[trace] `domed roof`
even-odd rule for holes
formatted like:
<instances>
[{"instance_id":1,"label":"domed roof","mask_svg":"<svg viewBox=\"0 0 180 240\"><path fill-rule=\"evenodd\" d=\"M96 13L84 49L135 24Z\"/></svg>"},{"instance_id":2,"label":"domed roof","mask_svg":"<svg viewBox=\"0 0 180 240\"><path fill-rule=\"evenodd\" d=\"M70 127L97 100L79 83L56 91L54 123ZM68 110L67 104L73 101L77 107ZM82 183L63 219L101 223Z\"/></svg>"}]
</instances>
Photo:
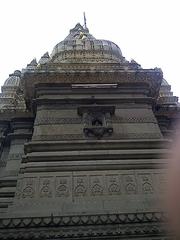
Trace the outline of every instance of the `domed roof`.
<instances>
[{"instance_id":1,"label":"domed roof","mask_svg":"<svg viewBox=\"0 0 180 240\"><path fill-rule=\"evenodd\" d=\"M168 82L163 78L161 85L162 86L169 86Z\"/></svg>"},{"instance_id":2,"label":"domed roof","mask_svg":"<svg viewBox=\"0 0 180 240\"><path fill-rule=\"evenodd\" d=\"M51 55L52 61L55 62L67 62L71 63L76 62L98 62L96 61L103 62L121 62L123 58L122 53L119 47L114 43L110 41L106 40L99 40L94 38L89 32L88 28L82 26L78 23L73 29L71 29L69 34L63 41L59 43L55 46Z\"/></svg>"},{"instance_id":3,"label":"domed roof","mask_svg":"<svg viewBox=\"0 0 180 240\"><path fill-rule=\"evenodd\" d=\"M14 73L9 75L8 79L5 81L4 86L4 87L6 86L10 87L8 86L16 87L14 86L19 86L19 85L21 78L20 79L21 75L21 71L17 70L15 71L14 72Z\"/></svg>"}]
</instances>

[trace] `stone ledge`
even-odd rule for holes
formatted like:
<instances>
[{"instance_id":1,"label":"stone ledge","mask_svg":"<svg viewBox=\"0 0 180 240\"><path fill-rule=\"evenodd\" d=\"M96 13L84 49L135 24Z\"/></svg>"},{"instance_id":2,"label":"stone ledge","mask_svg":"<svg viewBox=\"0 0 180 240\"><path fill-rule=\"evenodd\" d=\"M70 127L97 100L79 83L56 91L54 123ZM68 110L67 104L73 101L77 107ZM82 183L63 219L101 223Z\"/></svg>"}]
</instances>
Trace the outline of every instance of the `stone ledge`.
<instances>
[{"instance_id":1,"label":"stone ledge","mask_svg":"<svg viewBox=\"0 0 180 240\"><path fill-rule=\"evenodd\" d=\"M155 213L147 212L149 213L115 214L104 215L78 216L56 216L27 218L1 219L0 222L0 239L4 240L7 239L63 239L74 239L78 240L83 239L134 239L140 238L143 240L149 239L156 240L166 240L171 238L166 238L167 226L166 218L165 214L161 213Z\"/></svg>"},{"instance_id":2,"label":"stone ledge","mask_svg":"<svg viewBox=\"0 0 180 240\"><path fill-rule=\"evenodd\" d=\"M98 224L118 224L141 223L151 223L166 222L167 220L167 216L165 213L161 212L147 212L145 213L129 213L113 214L91 215L87 215L65 216L55 216L53 215L45 217L25 217L27 218L22 217L10 218L0 218L0 229L9 228L13 228L32 227L61 226L85 225Z\"/></svg>"}]
</instances>

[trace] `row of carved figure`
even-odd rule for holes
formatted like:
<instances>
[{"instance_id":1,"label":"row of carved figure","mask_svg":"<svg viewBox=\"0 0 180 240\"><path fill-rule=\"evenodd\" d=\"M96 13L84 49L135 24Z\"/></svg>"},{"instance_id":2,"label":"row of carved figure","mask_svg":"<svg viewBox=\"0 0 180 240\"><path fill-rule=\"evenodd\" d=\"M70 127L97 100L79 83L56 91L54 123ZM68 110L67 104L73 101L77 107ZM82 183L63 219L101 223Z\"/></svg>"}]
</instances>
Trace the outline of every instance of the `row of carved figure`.
<instances>
[{"instance_id":1,"label":"row of carved figure","mask_svg":"<svg viewBox=\"0 0 180 240\"><path fill-rule=\"evenodd\" d=\"M132 194L144 194L163 193L165 190L165 185L166 179L163 173L143 173L139 174L120 174L98 175L82 175L74 176L38 177L19 179L17 184L16 197L19 198L47 197L66 197L73 196L77 197L109 195Z\"/></svg>"}]
</instances>

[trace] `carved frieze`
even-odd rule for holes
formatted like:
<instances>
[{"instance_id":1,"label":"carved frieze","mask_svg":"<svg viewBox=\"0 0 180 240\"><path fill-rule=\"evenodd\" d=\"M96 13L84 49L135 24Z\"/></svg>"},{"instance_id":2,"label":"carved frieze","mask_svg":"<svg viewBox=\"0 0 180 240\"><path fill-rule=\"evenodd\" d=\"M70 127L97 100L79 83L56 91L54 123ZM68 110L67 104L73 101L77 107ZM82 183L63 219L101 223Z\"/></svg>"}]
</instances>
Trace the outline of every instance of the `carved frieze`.
<instances>
[{"instance_id":1,"label":"carved frieze","mask_svg":"<svg viewBox=\"0 0 180 240\"><path fill-rule=\"evenodd\" d=\"M34 124L35 126L42 125L57 124L81 124L82 122L81 118L72 118L66 117L68 118L56 117L49 117L43 116L45 117L40 117L36 118L35 124Z\"/></svg>"},{"instance_id":2,"label":"carved frieze","mask_svg":"<svg viewBox=\"0 0 180 240\"><path fill-rule=\"evenodd\" d=\"M135 139L158 139L162 136L158 133L153 133L149 132L145 133L115 133L114 131L113 135L109 136L104 135L103 138L104 139L130 139L128 138ZM86 139L85 135L83 133L81 134L68 134L50 135L41 135L33 136L33 140L36 141L47 140L45 141L58 140L73 140L82 139Z\"/></svg>"},{"instance_id":3,"label":"carved frieze","mask_svg":"<svg viewBox=\"0 0 180 240\"><path fill-rule=\"evenodd\" d=\"M42 198L54 198L81 197L86 197L84 196L92 197L101 196L122 195L120 194L128 195L145 194L164 193L166 184L166 178L165 174L161 173L129 173L128 171L120 172L116 171L112 171L110 175L102 171L98 174L91 175L90 171L87 175L80 175L70 176L72 175L58 176L33 178L29 178L19 179L17 185L16 193L16 197L24 199L27 198L32 198L36 196L40 196Z\"/></svg>"},{"instance_id":4,"label":"carved frieze","mask_svg":"<svg viewBox=\"0 0 180 240\"><path fill-rule=\"evenodd\" d=\"M66 117L68 118L56 117L47 117L43 116L45 117L40 117L36 119L34 126L42 125L57 124L82 124L83 122L84 121L80 118L72 118ZM111 120L110 118L109 120L107 115L106 118L106 122L111 121L114 123L157 123L156 119L153 117L127 117L121 116L123 117L112 116Z\"/></svg>"},{"instance_id":5,"label":"carved frieze","mask_svg":"<svg viewBox=\"0 0 180 240\"><path fill-rule=\"evenodd\" d=\"M145 213L141 212L137 213L121 213L111 214L79 215L75 217L73 216L59 216L53 215L39 218L35 217L15 218L8 218L0 219L0 237L2 240L11 239L15 240L16 239L28 240L31 239L56 239L61 238L82 239L82 237L88 239L102 239L101 236L103 236L108 239L127 239L128 236L131 239L135 239L139 238L145 240L151 239L156 240L168 240L174 238L171 236L164 236L168 228L167 223L167 217L164 213L160 212L151 212ZM53 231L54 227L56 227L56 231ZM9 230L4 231L4 228L9 229ZM22 231L18 231L19 228ZM76 221L73 220L76 218Z\"/></svg>"},{"instance_id":6,"label":"carved frieze","mask_svg":"<svg viewBox=\"0 0 180 240\"><path fill-rule=\"evenodd\" d=\"M113 123L157 123L157 120L152 116L153 117L148 117L142 116L144 117L133 116L135 117L131 116L127 117L123 116L121 117L113 116L112 119Z\"/></svg>"}]
</instances>

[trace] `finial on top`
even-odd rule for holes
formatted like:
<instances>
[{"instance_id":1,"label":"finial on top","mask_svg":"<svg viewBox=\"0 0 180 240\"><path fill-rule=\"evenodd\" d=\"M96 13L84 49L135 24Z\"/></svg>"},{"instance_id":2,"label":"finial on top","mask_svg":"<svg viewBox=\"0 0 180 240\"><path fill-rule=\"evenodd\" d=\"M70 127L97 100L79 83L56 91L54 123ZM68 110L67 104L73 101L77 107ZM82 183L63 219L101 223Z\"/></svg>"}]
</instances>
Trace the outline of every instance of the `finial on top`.
<instances>
[{"instance_id":1,"label":"finial on top","mask_svg":"<svg viewBox=\"0 0 180 240\"><path fill-rule=\"evenodd\" d=\"M86 21L86 17L85 12L83 13L84 17L84 26L86 30L87 28Z\"/></svg>"}]
</instances>

